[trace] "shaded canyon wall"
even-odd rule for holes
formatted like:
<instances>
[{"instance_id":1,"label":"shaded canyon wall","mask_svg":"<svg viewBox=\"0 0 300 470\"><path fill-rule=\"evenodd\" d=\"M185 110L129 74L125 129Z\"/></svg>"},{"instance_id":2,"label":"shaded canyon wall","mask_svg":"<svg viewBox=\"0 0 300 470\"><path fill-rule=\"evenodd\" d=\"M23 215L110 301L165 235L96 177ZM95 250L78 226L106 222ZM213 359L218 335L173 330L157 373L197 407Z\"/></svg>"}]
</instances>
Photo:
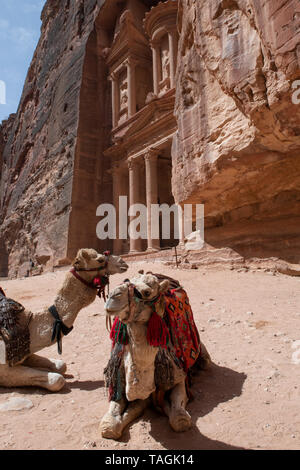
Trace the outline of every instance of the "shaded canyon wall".
<instances>
[{"instance_id":1,"label":"shaded canyon wall","mask_svg":"<svg viewBox=\"0 0 300 470\"><path fill-rule=\"evenodd\" d=\"M91 0L87 1L77 0L48 0L45 4L42 14L41 36L33 57L28 73L17 113L10 132L2 149L2 165L0 195L1 216L0 240L0 261L3 276L8 259L11 275L23 275L27 270L30 257L45 265L51 265L63 262L68 256L69 225L72 211L73 177L77 147L77 137L79 126L79 113L82 79L86 58L86 46L94 26L95 20L103 1Z\"/></svg>"}]
</instances>

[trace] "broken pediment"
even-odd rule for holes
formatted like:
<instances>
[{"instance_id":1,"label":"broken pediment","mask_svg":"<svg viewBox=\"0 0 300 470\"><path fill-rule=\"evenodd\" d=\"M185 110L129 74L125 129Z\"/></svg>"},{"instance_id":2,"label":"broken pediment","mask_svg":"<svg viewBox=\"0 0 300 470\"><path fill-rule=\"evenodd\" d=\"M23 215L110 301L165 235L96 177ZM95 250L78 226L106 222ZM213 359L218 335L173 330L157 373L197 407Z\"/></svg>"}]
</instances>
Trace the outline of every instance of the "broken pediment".
<instances>
[{"instance_id":1,"label":"broken pediment","mask_svg":"<svg viewBox=\"0 0 300 470\"><path fill-rule=\"evenodd\" d=\"M112 72L124 62L129 57L141 59L151 60L151 53L148 41L146 37L138 27L133 14L130 10L125 10L125 12L121 15L120 20L119 30L116 34L111 47L110 53L107 60L107 64Z\"/></svg>"},{"instance_id":2,"label":"broken pediment","mask_svg":"<svg viewBox=\"0 0 300 470\"><path fill-rule=\"evenodd\" d=\"M163 121L169 116L173 116L174 108L174 93L170 93L159 100L155 100L146 105L140 112L135 115L135 119L127 123L129 124L120 127L114 135L116 137L122 137L123 139L127 139L137 134L141 131L145 131L148 128L151 133L151 128L156 125L156 123Z\"/></svg>"}]
</instances>

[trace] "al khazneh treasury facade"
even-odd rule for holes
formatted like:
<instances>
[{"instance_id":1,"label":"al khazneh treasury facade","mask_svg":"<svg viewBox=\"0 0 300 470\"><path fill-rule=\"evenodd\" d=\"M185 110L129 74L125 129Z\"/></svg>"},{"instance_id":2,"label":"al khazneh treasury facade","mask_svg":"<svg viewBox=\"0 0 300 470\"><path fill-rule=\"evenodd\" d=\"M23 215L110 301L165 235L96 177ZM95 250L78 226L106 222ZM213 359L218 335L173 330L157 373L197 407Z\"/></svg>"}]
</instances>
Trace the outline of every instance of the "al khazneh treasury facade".
<instances>
[{"instance_id":1,"label":"al khazneh treasury facade","mask_svg":"<svg viewBox=\"0 0 300 470\"><path fill-rule=\"evenodd\" d=\"M118 238L114 241L113 248L114 253L132 253L155 250L173 245L177 240L151 239L151 204L165 204L172 206L174 202L171 186L172 170L171 150L173 137L178 127L174 115L178 39L177 18L178 1L170 0L149 9L140 2L128 2L124 11L117 20L114 37L107 59L107 63L112 90L112 120L111 145L105 150L104 155L110 162L113 191L113 203L117 211L117 222L119 218L119 196L128 196L129 206L140 203L147 206L147 240L130 238L126 241Z\"/></svg>"}]
</instances>

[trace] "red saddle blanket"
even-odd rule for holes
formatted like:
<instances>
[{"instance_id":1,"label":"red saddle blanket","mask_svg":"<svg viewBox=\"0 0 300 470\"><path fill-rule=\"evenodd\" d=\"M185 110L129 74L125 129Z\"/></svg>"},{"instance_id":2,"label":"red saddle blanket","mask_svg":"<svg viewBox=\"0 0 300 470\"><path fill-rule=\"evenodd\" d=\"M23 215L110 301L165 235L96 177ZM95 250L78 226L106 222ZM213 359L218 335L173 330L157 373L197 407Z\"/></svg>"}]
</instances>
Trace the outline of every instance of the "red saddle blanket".
<instances>
[{"instance_id":1,"label":"red saddle blanket","mask_svg":"<svg viewBox=\"0 0 300 470\"><path fill-rule=\"evenodd\" d=\"M165 295L165 311L164 320L168 328L170 337L170 343L172 344L176 358L180 366L187 372L194 364L200 354L201 346L198 330L195 324L192 311L187 294L184 289L168 291Z\"/></svg>"}]
</instances>

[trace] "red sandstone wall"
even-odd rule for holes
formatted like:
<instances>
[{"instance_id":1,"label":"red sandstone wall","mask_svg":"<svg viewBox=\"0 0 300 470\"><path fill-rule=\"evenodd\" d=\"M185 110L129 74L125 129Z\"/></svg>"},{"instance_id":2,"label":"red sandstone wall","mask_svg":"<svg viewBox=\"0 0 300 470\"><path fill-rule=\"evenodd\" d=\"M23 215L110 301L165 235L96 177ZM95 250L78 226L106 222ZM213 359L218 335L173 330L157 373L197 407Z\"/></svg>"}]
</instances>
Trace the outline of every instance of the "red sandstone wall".
<instances>
[{"instance_id":1,"label":"red sandstone wall","mask_svg":"<svg viewBox=\"0 0 300 470\"><path fill-rule=\"evenodd\" d=\"M299 262L300 256L299 218L300 208L300 165L299 161L300 135L300 110L291 101L291 82L300 77L299 62L299 2L295 0L181 0L179 16L180 39L176 110L179 131L173 145L173 192L177 202L205 202L206 220L206 240L214 246L230 246L244 256L278 256ZM71 258L78 247L86 245L102 248L95 237L95 210L98 204L111 200L111 180L102 179L108 164L102 157L103 149L108 146L110 127L110 92L105 65L105 47L110 43L104 32L114 27L114 20L125 2L113 0L47 0L43 11L41 37L29 69L18 111L9 131L6 123L0 131L0 276L9 266L11 275L24 273L29 257L36 255L39 261L51 265Z\"/></svg>"},{"instance_id":2,"label":"red sandstone wall","mask_svg":"<svg viewBox=\"0 0 300 470\"><path fill-rule=\"evenodd\" d=\"M42 21L41 36L29 69L17 114L7 143L3 151L0 198L1 218L0 238L2 246L9 255L10 275L25 273L29 256L36 256L40 262L54 264L67 257L67 252L69 220L71 208L73 179L73 171L79 115L80 92L87 40L94 27L94 22L103 0L47 0L42 13ZM1 256L0 264L6 262Z\"/></svg>"},{"instance_id":3,"label":"red sandstone wall","mask_svg":"<svg viewBox=\"0 0 300 470\"><path fill-rule=\"evenodd\" d=\"M206 223L206 241L214 246L230 246L244 256L279 256L296 262L300 262L300 105L293 104L291 84L296 78L300 78L300 6L298 0L216 0L204 1L182 0L179 14L180 40L176 112L179 128L173 147L173 191L177 202L205 203Z\"/></svg>"}]
</instances>

